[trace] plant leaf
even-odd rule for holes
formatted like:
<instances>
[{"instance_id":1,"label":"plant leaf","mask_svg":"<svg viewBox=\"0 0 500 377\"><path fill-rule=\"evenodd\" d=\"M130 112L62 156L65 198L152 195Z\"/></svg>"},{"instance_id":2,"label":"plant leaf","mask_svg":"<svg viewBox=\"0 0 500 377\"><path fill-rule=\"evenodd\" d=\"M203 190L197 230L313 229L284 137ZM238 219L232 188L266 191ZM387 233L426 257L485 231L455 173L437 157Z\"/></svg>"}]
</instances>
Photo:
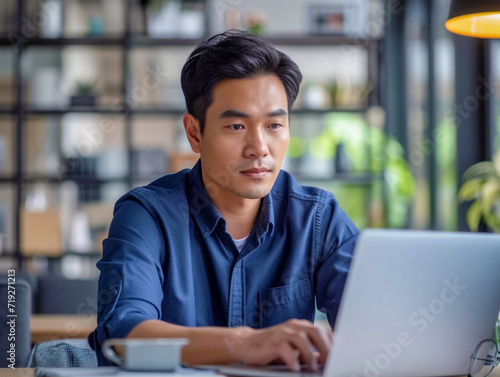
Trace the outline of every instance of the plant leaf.
<instances>
[{"instance_id":1,"label":"plant leaf","mask_svg":"<svg viewBox=\"0 0 500 377\"><path fill-rule=\"evenodd\" d=\"M478 193L480 192L484 181L481 179L470 179L463 184L460 189L458 195L460 201L466 201L471 200L476 198Z\"/></svg>"},{"instance_id":2,"label":"plant leaf","mask_svg":"<svg viewBox=\"0 0 500 377\"><path fill-rule=\"evenodd\" d=\"M489 214L485 214L484 218L485 222L490 229L497 233L500 233L500 218L496 215L492 213L487 213Z\"/></svg>"},{"instance_id":3,"label":"plant leaf","mask_svg":"<svg viewBox=\"0 0 500 377\"><path fill-rule=\"evenodd\" d=\"M499 177L500 177L500 151L498 151L493 157L493 164L496 171Z\"/></svg>"},{"instance_id":4,"label":"plant leaf","mask_svg":"<svg viewBox=\"0 0 500 377\"><path fill-rule=\"evenodd\" d=\"M474 178L482 179L486 180L492 177L497 177L498 175L492 162L490 161L484 161L473 165L466 170L463 175L463 181L467 181Z\"/></svg>"},{"instance_id":5,"label":"plant leaf","mask_svg":"<svg viewBox=\"0 0 500 377\"><path fill-rule=\"evenodd\" d=\"M481 201L477 200L478 201L473 202L471 206L469 208L467 212L467 216L466 217L467 223L471 231L476 232L478 231L479 222L480 222L482 216L481 207Z\"/></svg>"},{"instance_id":6,"label":"plant leaf","mask_svg":"<svg viewBox=\"0 0 500 377\"><path fill-rule=\"evenodd\" d=\"M491 180L484 183L482 187L481 193L482 201L482 211L485 215L492 212L492 207L496 200L500 200L500 180Z\"/></svg>"}]
</instances>

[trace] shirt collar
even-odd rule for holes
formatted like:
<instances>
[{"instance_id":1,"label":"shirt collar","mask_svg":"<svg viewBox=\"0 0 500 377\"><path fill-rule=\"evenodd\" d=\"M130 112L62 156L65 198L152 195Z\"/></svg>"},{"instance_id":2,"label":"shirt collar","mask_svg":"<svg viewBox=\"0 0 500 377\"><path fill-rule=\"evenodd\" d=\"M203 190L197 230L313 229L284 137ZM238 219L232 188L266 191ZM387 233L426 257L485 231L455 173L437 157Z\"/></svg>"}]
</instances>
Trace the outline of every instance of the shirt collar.
<instances>
[{"instance_id":1,"label":"shirt collar","mask_svg":"<svg viewBox=\"0 0 500 377\"><path fill-rule=\"evenodd\" d=\"M225 231L226 227L226 222L215 207L204 186L202 179L202 173L201 160L199 160L187 175L186 194L188 200L190 216L198 225L202 233L205 238L213 232L218 226ZM263 235L268 232L272 235L274 227L274 213L271 193L263 198L261 207L254 228L259 241Z\"/></svg>"}]
</instances>

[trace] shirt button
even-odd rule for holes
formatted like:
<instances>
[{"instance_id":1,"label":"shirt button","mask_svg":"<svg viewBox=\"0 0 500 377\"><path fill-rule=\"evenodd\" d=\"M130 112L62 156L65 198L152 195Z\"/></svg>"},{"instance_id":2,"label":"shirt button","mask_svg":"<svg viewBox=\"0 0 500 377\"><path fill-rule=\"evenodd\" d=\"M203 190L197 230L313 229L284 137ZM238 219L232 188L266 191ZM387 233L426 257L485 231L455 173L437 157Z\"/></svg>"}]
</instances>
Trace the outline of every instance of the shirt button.
<instances>
[{"instance_id":1,"label":"shirt button","mask_svg":"<svg viewBox=\"0 0 500 377\"><path fill-rule=\"evenodd\" d=\"M241 326L241 321L236 319L235 321L234 319L232 323L233 327L237 327Z\"/></svg>"}]
</instances>

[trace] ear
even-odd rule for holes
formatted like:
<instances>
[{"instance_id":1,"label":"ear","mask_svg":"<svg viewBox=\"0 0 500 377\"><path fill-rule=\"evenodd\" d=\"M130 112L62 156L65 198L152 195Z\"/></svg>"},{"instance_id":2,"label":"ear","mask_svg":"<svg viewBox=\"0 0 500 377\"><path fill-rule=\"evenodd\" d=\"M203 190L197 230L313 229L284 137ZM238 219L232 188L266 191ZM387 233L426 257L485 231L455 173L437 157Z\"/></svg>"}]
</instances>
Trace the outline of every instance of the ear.
<instances>
[{"instance_id":1,"label":"ear","mask_svg":"<svg viewBox=\"0 0 500 377\"><path fill-rule=\"evenodd\" d=\"M192 150L196 153L201 153L201 135L200 131L199 122L192 114L186 113L183 118L183 123L187 138L190 144Z\"/></svg>"}]
</instances>

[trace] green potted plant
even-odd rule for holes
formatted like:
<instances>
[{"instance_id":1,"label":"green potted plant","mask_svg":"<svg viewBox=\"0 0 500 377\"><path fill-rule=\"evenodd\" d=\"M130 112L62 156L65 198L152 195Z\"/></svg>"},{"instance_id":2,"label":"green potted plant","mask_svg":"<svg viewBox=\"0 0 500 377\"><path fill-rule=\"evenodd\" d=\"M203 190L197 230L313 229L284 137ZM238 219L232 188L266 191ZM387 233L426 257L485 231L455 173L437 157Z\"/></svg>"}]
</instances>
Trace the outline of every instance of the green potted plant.
<instances>
[{"instance_id":1,"label":"green potted plant","mask_svg":"<svg viewBox=\"0 0 500 377\"><path fill-rule=\"evenodd\" d=\"M467 213L467 222L471 231L477 231L481 220L485 223L490 230L496 233L500 233L500 150L493 157L492 161L485 161L477 163L466 170L463 176L464 182L459 191L458 197L461 202L468 201L473 201Z\"/></svg>"},{"instance_id":2,"label":"green potted plant","mask_svg":"<svg viewBox=\"0 0 500 377\"><path fill-rule=\"evenodd\" d=\"M265 34L265 14L261 11L255 11L247 15L246 20L246 28L249 33L259 36L261 36Z\"/></svg>"},{"instance_id":3,"label":"green potted plant","mask_svg":"<svg viewBox=\"0 0 500 377\"><path fill-rule=\"evenodd\" d=\"M94 80L90 80L88 81L78 81L76 84L76 93L71 96L71 106L81 106L94 107L96 98Z\"/></svg>"}]
</instances>

